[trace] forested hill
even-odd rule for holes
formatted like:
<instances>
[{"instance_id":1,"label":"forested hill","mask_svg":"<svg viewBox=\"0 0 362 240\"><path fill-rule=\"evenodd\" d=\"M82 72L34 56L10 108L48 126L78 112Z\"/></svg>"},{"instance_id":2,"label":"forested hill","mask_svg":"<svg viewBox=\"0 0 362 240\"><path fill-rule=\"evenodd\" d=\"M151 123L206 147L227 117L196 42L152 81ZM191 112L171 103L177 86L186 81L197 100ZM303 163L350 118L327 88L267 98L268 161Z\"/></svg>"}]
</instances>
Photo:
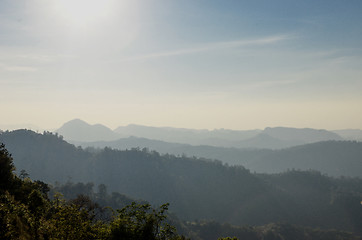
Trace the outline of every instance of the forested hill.
<instances>
[{"instance_id":1,"label":"forested hill","mask_svg":"<svg viewBox=\"0 0 362 240\"><path fill-rule=\"evenodd\" d=\"M159 154L153 151L135 149L119 151L108 148L97 151L86 151L64 141L58 136L49 133L39 134L25 130L12 131L0 134L0 142L4 142L7 148L13 155L15 165L18 170L26 170L32 179L52 183L56 181L63 182L70 180L74 182L92 182L96 184L104 184L112 191L116 191L137 199L142 199L158 205L169 201L171 210L183 219L189 220L202 219L214 219L221 222L228 222L239 225L245 224L258 225L274 222L285 222L315 227L332 228L361 232L362 220L362 208L360 202L362 198L362 179L335 179L324 176L317 172L306 172L292 171L277 175L260 175L252 174L246 169L241 166L227 166L218 161Z\"/></svg>"},{"instance_id":2,"label":"forested hill","mask_svg":"<svg viewBox=\"0 0 362 240\"><path fill-rule=\"evenodd\" d=\"M184 144L171 143L143 138L130 137L120 139L113 141L87 142L75 142L75 144L85 147L93 147L100 148L109 147L122 150L138 147L145 147L163 153L201 157L211 159L217 159L230 165L241 165L253 172L264 173L277 173L286 171L290 169L308 170L311 169L319 171L330 176L341 177L339 176L362 177L362 142L344 141L327 141L297 146L280 150L262 149L246 149L228 148L208 146L195 146Z\"/></svg>"},{"instance_id":3,"label":"forested hill","mask_svg":"<svg viewBox=\"0 0 362 240\"><path fill-rule=\"evenodd\" d=\"M362 142L350 141L327 141L325 142L320 142L293 147L281 150L274 150L269 152L268 154L260 155L252 161L248 161L248 168L252 169L258 172L273 173L283 172L289 169L293 169L306 170L311 169L320 171L331 176L338 176L362 177Z\"/></svg>"}]
</instances>

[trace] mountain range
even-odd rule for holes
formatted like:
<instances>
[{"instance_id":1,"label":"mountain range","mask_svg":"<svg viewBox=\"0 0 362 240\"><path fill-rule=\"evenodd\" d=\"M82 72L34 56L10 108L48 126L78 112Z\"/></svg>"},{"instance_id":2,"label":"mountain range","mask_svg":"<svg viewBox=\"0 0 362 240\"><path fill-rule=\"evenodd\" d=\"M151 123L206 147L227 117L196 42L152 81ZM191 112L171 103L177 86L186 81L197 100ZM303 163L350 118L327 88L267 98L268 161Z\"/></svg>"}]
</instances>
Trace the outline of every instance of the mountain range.
<instances>
[{"instance_id":1,"label":"mountain range","mask_svg":"<svg viewBox=\"0 0 362 240\"><path fill-rule=\"evenodd\" d=\"M170 203L170 210L182 219L189 221L206 219L239 225L261 225L273 222L286 222L306 226L326 228L333 228L361 233L362 215L361 203L362 187L361 178L332 178L315 171L302 171L292 170L277 174L256 174L241 166L229 166L219 161L167 154L162 155L157 152L144 149L117 150L109 148L98 149L82 149L66 142L59 135L47 132L40 134L26 129L0 133L0 140L12 155L18 172L23 169L34 179L52 183L78 182L100 184L105 184L110 192L118 192L136 199L142 199L156 205L166 202ZM288 158L292 155L299 154L298 163L307 165L314 161L308 158L311 153L321 158L320 164L330 165L339 168L335 160L360 172L362 143L343 141L330 141L309 144L284 150L269 150L266 156L275 151L275 159ZM327 151L328 157L336 157L330 161L320 154ZM349 158L349 155L356 155L356 158ZM271 166L274 159L270 158Z\"/></svg>"},{"instance_id":2,"label":"mountain range","mask_svg":"<svg viewBox=\"0 0 362 240\"><path fill-rule=\"evenodd\" d=\"M165 127L151 127L136 125L130 125L112 130L100 124L91 125L79 119L75 119L63 125L57 132L70 142L78 146L97 148L109 147L120 150L136 148L144 148L164 154L171 154L210 159L216 159L230 165L241 165L252 171L260 173L278 173L293 169L307 170L313 169L332 176L342 176L361 177L362 168L360 158L362 154L362 143L352 142L346 142L341 136L334 132L307 128L302 129L281 127L242 131L220 129L211 131L207 130L184 129ZM342 131L338 132L344 136L354 136L354 139L358 139L359 130Z\"/></svg>"},{"instance_id":3,"label":"mountain range","mask_svg":"<svg viewBox=\"0 0 362 240\"><path fill-rule=\"evenodd\" d=\"M99 124L91 125L79 119L74 119L61 126L56 132L63 136L65 140L83 142L107 141L116 140L121 138L134 137L156 140L173 143L177 143L193 145L205 145L219 147L280 149L300 145L322 141L337 140L358 140L362 139L362 130L348 130L330 131L318 129L304 128L292 128L280 127L249 130L229 130L225 129L205 130L165 127L156 127L137 125L133 124L119 127L113 130L103 125Z\"/></svg>"}]
</instances>

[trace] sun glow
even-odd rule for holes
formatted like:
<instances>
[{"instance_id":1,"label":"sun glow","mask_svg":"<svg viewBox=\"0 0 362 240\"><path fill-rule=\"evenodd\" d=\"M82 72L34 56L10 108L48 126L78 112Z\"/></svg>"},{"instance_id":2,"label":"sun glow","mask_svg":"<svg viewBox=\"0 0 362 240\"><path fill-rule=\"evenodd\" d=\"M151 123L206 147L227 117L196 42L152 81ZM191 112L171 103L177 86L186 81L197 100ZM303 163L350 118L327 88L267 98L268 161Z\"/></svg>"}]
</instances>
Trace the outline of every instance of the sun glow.
<instances>
[{"instance_id":1,"label":"sun glow","mask_svg":"<svg viewBox=\"0 0 362 240\"><path fill-rule=\"evenodd\" d=\"M60 16L62 21L73 27L88 27L103 21L109 18L112 13L115 6L115 0L59 0L54 2L55 12Z\"/></svg>"}]
</instances>

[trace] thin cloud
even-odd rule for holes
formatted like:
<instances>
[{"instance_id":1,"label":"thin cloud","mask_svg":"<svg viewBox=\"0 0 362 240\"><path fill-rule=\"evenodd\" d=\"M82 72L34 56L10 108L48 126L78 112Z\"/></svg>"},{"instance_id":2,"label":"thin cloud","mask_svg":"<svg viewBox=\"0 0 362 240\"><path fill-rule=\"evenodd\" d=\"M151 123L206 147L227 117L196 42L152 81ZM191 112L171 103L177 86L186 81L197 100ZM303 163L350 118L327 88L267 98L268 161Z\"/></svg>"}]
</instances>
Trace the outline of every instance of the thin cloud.
<instances>
[{"instance_id":1,"label":"thin cloud","mask_svg":"<svg viewBox=\"0 0 362 240\"><path fill-rule=\"evenodd\" d=\"M261 38L249 40L226 41L222 42L211 43L205 44L201 47L188 48L162 52L155 53L144 55L132 57L125 59L126 61L135 60L143 60L155 58L159 58L172 56L176 56L192 54L196 53L212 51L222 49L226 49L240 47L245 46L268 45L287 40L293 37L290 35L278 35L276 36L272 36Z\"/></svg>"},{"instance_id":2,"label":"thin cloud","mask_svg":"<svg viewBox=\"0 0 362 240\"><path fill-rule=\"evenodd\" d=\"M23 66L13 65L9 65L1 63L0 64L0 69L5 71L18 72L33 72L37 71L37 69L33 67Z\"/></svg>"},{"instance_id":3,"label":"thin cloud","mask_svg":"<svg viewBox=\"0 0 362 240\"><path fill-rule=\"evenodd\" d=\"M39 62L53 62L60 59L73 59L77 57L76 55L64 54L20 54L15 57L17 57L23 59Z\"/></svg>"},{"instance_id":4,"label":"thin cloud","mask_svg":"<svg viewBox=\"0 0 362 240\"><path fill-rule=\"evenodd\" d=\"M251 84L247 87L251 88L267 88L279 86L295 84L296 83L300 81L295 79L293 80L283 80L269 81L265 81L257 83Z\"/></svg>"}]
</instances>

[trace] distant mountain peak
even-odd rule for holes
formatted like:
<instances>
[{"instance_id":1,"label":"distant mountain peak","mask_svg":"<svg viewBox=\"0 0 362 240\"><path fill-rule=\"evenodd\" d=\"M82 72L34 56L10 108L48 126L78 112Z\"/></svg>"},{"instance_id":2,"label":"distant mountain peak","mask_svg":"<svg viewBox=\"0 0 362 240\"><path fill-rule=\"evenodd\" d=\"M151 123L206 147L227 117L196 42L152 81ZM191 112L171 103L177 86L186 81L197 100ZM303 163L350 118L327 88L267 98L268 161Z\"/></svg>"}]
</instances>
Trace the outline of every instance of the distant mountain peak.
<instances>
[{"instance_id":1,"label":"distant mountain peak","mask_svg":"<svg viewBox=\"0 0 362 240\"><path fill-rule=\"evenodd\" d=\"M78 124L86 125L90 126L90 124L86 122L85 121L78 118L74 118L76 119L73 119L63 124L63 126L67 125Z\"/></svg>"},{"instance_id":2,"label":"distant mountain peak","mask_svg":"<svg viewBox=\"0 0 362 240\"><path fill-rule=\"evenodd\" d=\"M65 139L69 140L78 141L86 141L86 142L90 141L105 140L105 141L110 140L114 140L120 138L120 134L115 133L109 128L101 124L96 124L92 125L80 119L74 119L67 122L60 127L56 132L62 135Z\"/></svg>"}]
</instances>

